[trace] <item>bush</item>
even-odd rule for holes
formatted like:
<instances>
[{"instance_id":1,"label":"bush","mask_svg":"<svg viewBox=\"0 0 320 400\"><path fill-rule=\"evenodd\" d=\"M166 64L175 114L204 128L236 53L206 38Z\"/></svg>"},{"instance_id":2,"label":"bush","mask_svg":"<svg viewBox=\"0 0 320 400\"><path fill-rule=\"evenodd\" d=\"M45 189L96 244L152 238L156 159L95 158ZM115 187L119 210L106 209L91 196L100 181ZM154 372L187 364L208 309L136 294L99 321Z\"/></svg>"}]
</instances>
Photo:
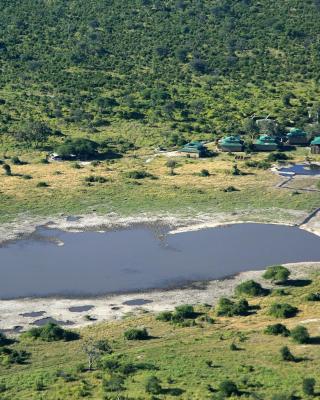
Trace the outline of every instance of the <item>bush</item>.
<instances>
[{"instance_id":1,"label":"bush","mask_svg":"<svg viewBox=\"0 0 320 400\"><path fill-rule=\"evenodd\" d=\"M147 393L154 394L154 395L161 394L162 391L161 382L158 377L152 376L148 378L145 389Z\"/></svg>"},{"instance_id":2,"label":"bush","mask_svg":"<svg viewBox=\"0 0 320 400\"><path fill-rule=\"evenodd\" d=\"M302 387L303 393L309 396L314 396L315 392L314 390L316 382L314 378L304 378L303 380Z\"/></svg>"},{"instance_id":3,"label":"bush","mask_svg":"<svg viewBox=\"0 0 320 400\"><path fill-rule=\"evenodd\" d=\"M166 311L159 313L156 317L157 320L160 321L168 322L172 320L172 312Z\"/></svg>"},{"instance_id":4,"label":"bush","mask_svg":"<svg viewBox=\"0 0 320 400\"><path fill-rule=\"evenodd\" d=\"M67 139L64 144L57 147L56 152L62 159L70 159L74 156L80 159L88 159L93 157L97 155L97 151L98 145L97 143L91 140L82 138L76 139Z\"/></svg>"},{"instance_id":5,"label":"bush","mask_svg":"<svg viewBox=\"0 0 320 400\"><path fill-rule=\"evenodd\" d=\"M206 169L202 169L199 174L201 177L206 177L210 176L210 174L208 170Z\"/></svg>"},{"instance_id":6,"label":"bush","mask_svg":"<svg viewBox=\"0 0 320 400\"><path fill-rule=\"evenodd\" d=\"M227 298L221 298L218 303L217 307L216 312L218 316L226 316L231 317L237 315L247 315L249 310L249 306L248 302L244 299L242 299L238 302L234 302Z\"/></svg>"},{"instance_id":7,"label":"bush","mask_svg":"<svg viewBox=\"0 0 320 400\"><path fill-rule=\"evenodd\" d=\"M124 337L128 340L146 340L150 338L150 337L146 328L139 329L137 328L133 328L124 332Z\"/></svg>"},{"instance_id":8,"label":"bush","mask_svg":"<svg viewBox=\"0 0 320 400\"><path fill-rule=\"evenodd\" d=\"M30 357L30 353L27 352L23 350L14 350L7 347L0 347L0 364L4 365L19 364L24 364Z\"/></svg>"},{"instance_id":9,"label":"bush","mask_svg":"<svg viewBox=\"0 0 320 400\"><path fill-rule=\"evenodd\" d=\"M271 163L266 161L258 161L248 160L250 161L246 161L245 164L247 167L261 169L266 170L270 168L271 167Z\"/></svg>"},{"instance_id":10,"label":"bush","mask_svg":"<svg viewBox=\"0 0 320 400\"><path fill-rule=\"evenodd\" d=\"M94 176L90 175L92 176L85 177L85 182L96 183L103 183L107 182L107 179L105 177L99 176Z\"/></svg>"},{"instance_id":11,"label":"bush","mask_svg":"<svg viewBox=\"0 0 320 400\"><path fill-rule=\"evenodd\" d=\"M270 153L267 157L267 161L269 161L273 162L287 160L291 158L287 156L287 154L279 152L272 152L274 153Z\"/></svg>"},{"instance_id":12,"label":"bush","mask_svg":"<svg viewBox=\"0 0 320 400\"><path fill-rule=\"evenodd\" d=\"M277 318L288 318L293 317L297 314L298 310L297 308L286 303L278 304L280 303L274 303L270 308L269 314Z\"/></svg>"},{"instance_id":13,"label":"bush","mask_svg":"<svg viewBox=\"0 0 320 400\"><path fill-rule=\"evenodd\" d=\"M11 176L12 174L10 165L9 165L5 163L5 164L2 165L3 171L4 169L4 174L8 176Z\"/></svg>"},{"instance_id":14,"label":"bush","mask_svg":"<svg viewBox=\"0 0 320 400\"><path fill-rule=\"evenodd\" d=\"M53 322L49 322L49 323L41 327L36 327L31 329L25 333L25 335L36 339L40 339L44 341L50 342L55 341L68 341L75 340L79 338L79 334L69 331L65 330L61 327Z\"/></svg>"},{"instance_id":15,"label":"bush","mask_svg":"<svg viewBox=\"0 0 320 400\"><path fill-rule=\"evenodd\" d=\"M3 346L10 344L14 341L13 340L8 338L7 337L4 333L0 332L0 347Z\"/></svg>"},{"instance_id":16,"label":"bush","mask_svg":"<svg viewBox=\"0 0 320 400\"><path fill-rule=\"evenodd\" d=\"M18 158L20 157L15 156L11 158L11 160L12 164L17 165L22 165L26 163L22 161Z\"/></svg>"},{"instance_id":17,"label":"bush","mask_svg":"<svg viewBox=\"0 0 320 400\"><path fill-rule=\"evenodd\" d=\"M175 316L180 317L184 319L193 318L196 316L193 306L189 305L180 305L175 308Z\"/></svg>"},{"instance_id":18,"label":"bush","mask_svg":"<svg viewBox=\"0 0 320 400\"><path fill-rule=\"evenodd\" d=\"M223 192L229 193L230 192L235 192L239 190L233 186L229 186L225 188L224 187Z\"/></svg>"},{"instance_id":19,"label":"bush","mask_svg":"<svg viewBox=\"0 0 320 400\"><path fill-rule=\"evenodd\" d=\"M284 336L286 337L290 335L290 331L287 329L285 325L278 323L279 324L269 325L264 331L264 333L270 335L279 335Z\"/></svg>"},{"instance_id":20,"label":"bush","mask_svg":"<svg viewBox=\"0 0 320 400\"><path fill-rule=\"evenodd\" d=\"M238 394L238 390L237 386L234 382L229 380L224 380L226 381L221 382L218 389L222 396L229 397L233 396L231 395L236 395Z\"/></svg>"},{"instance_id":21,"label":"bush","mask_svg":"<svg viewBox=\"0 0 320 400\"><path fill-rule=\"evenodd\" d=\"M146 171L141 170L132 170L134 171L130 171L125 174L127 178L134 179L139 179L150 178L154 179L155 177L155 176L151 174Z\"/></svg>"},{"instance_id":22,"label":"bush","mask_svg":"<svg viewBox=\"0 0 320 400\"><path fill-rule=\"evenodd\" d=\"M320 293L318 292L316 293L311 293L306 297L307 301L320 301Z\"/></svg>"},{"instance_id":23,"label":"bush","mask_svg":"<svg viewBox=\"0 0 320 400\"><path fill-rule=\"evenodd\" d=\"M41 181L37 183L36 187L39 188L44 188L49 187L49 184L47 182Z\"/></svg>"},{"instance_id":24,"label":"bush","mask_svg":"<svg viewBox=\"0 0 320 400\"><path fill-rule=\"evenodd\" d=\"M266 294L266 290L257 282L253 280L249 280L244 282L243 282L236 287L235 291L237 295L260 296L262 296Z\"/></svg>"},{"instance_id":25,"label":"bush","mask_svg":"<svg viewBox=\"0 0 320 400\"><path fill-rule=\"evenodd\" d=\"M294 341L300 344L304 344L309 342L310 336L308 331L306 327L299 325L292 329L290 335Z\"/></svg>"},{"instance_id":26,"label":"bush","mask_svg":"<svg viewBox=\"0 0 320 400\"><path fill-rule=\"evenodd\" d=\"M288 347L286 346L285 346L280 349L280 355L282 360L284 361L288 361L292 362L296 361L295 358Z\"/></svg>"},{"instance_id":27,"label":"bush","mask_svg":"<svg viewBox=\"0 0 320 400\"><path fill-rule=\"evenodd\" d=\"M113 375L108 379L103 381L103 389L108 392L116 392L124 390L124 386L123 388L124 383L124 379L122 376L118 375Z\"/></svg>"},{"instance_id":28,"label":"bush","mask_svg":"<svg viewBox=\"0 0 320 400\"><path fill-rule=\"evenodd\" d=\"M290 271L286 268L281 265L276 265L278 266L273 266L269 267L263 275L263 278L270 280L274 282L282 283L287 281L290 275Z\"/></svg>"}]
</instances>

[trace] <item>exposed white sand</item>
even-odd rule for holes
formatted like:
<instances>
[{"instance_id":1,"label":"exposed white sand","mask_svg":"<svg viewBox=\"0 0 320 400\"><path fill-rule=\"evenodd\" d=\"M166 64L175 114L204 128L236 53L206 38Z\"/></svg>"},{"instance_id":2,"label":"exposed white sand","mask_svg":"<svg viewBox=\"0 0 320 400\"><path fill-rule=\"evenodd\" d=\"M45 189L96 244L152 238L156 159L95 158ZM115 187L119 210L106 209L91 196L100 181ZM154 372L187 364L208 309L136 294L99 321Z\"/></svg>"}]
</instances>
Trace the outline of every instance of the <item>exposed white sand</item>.
<instances>
[{"instance_id":1,"label":"exposed white sand","mask_svg":"<svg viewBox=\"0 0 320 400\"><path fill-rule=\"evenodd\" d=\"M159 290L143 293L125 294L95 298L68 299L60 298L43 298L35 299L31 298L0 301L0 329L12 329L17 326L21 326L24 330L31 327L33 322L42 318L51 317L59 321L68 321L73 323L72 327L81 327L108 320L120 319L128 313L150 312L155 313L165 310L171 310L176 306L182 304L210 304L214 305L221 296L232 296L235 286L244 280L251 279L262 282L266 287L266 282L261 277L264 271L250 271L240 273L236 276L222 280L216 280L204 283L197 283L186 288L165 291ZM287 264L288 268L292 271L292 278L304 278L314 271L320 271L320 262L308 263ZM142 299L151 301L150 303L140 306L123 305L127 300ZM90 305L94 306L91 310L79 313L69 311L69 307ZM37 317L25 317L20 314L40 311L46 312L43 316ZM88 314L96 320L94 321L89 321L84 317Z\"/></svg>"}]
</instances>

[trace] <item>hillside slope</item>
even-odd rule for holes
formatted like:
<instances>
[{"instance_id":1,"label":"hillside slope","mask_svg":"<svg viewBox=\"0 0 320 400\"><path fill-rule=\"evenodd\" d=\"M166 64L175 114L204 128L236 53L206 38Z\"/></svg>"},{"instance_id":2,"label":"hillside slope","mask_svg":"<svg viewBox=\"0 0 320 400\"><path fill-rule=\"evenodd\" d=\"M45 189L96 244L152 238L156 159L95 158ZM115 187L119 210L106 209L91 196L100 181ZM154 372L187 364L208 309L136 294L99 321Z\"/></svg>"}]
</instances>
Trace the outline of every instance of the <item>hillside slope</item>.
<instances>
[{"instance_id":1,"label":"hillside slope","mask_svg":"<svg viewBox=\"0 0 320 400\"><path fill-rule=\"evenodd\" d=\"M47 120L51 127L69 134L95 134L102 138L123 136L137 145L176 143L182 138L198 137L209 138L212 134L241 129L244 118L254 114L265 115L270 113L285 125L295 123L302 126L308 121L308 106L318 108L320 67L320 6L318 0L307 1L289 0L279 2L246 0L197 1L113 0L106 2L94 0L47 1L39 0L2 0L0 26L0 62L2 72L0 76L0 133L14 133L29 119Z\"/></svg>"}]
</instances>

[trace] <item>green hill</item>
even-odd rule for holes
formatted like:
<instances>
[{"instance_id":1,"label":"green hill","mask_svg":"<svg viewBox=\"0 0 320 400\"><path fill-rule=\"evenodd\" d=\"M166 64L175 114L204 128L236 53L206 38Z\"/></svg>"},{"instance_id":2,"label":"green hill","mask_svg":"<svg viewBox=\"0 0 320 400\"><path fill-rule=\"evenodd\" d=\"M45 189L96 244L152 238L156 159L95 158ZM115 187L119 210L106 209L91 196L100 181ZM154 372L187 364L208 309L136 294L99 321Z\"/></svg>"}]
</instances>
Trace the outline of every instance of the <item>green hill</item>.
<instances>
[{"instance_id":1,"label":"green hill","mask_svg":"<svg viewBox=\"0 0 320 400\"><path fill-rule=\"evenodd\" d=\"M244 119L253 114L265 116L270 113L282 124L303 126L308 120L308 106L318 110L320 67L320 0L299 1L289 0L279 2L246 0L197 1L185 0L134 0L128 1L66 0L2 0L0 24L0 132L4 143L21 129L21 125L32 119L46 121L51 128L69 134L98 136L100 140L112 137L118 141L121 137L137 146L178 143L184 138L211 138L213 134L241 129Z\"/></svg>"}]
</instances>

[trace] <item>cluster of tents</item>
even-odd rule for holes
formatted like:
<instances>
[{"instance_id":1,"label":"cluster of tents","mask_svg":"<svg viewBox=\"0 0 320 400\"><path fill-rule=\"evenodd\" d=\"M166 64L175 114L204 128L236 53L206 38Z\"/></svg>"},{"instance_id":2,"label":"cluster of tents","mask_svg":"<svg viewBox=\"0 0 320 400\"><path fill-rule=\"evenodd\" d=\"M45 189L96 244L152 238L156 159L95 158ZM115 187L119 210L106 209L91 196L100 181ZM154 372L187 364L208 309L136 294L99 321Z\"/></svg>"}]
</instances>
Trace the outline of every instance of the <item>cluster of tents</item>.
<instances>
[{"instance_id":1,"label":"cluster of tents","mask_svg":"<svg viewBox=\"0 0 320 400\"><path fill-rule=\"evenodd\" d=\"M246 143L242 140L240 136L236 135L224 137L218 141L218 147L221 151L232 152L239 152L244 151L245 147L249 148L254 151L274 151L284 146L282 145L294 145L311 146L311 152L319 154L320 152L320 135L314 138L310 137L307 133L300 129L296 128L292 128L285 136L281 138L266 134L261 135L255 140L251 143L246 145Z\"/></svg>"}]
</instances>

